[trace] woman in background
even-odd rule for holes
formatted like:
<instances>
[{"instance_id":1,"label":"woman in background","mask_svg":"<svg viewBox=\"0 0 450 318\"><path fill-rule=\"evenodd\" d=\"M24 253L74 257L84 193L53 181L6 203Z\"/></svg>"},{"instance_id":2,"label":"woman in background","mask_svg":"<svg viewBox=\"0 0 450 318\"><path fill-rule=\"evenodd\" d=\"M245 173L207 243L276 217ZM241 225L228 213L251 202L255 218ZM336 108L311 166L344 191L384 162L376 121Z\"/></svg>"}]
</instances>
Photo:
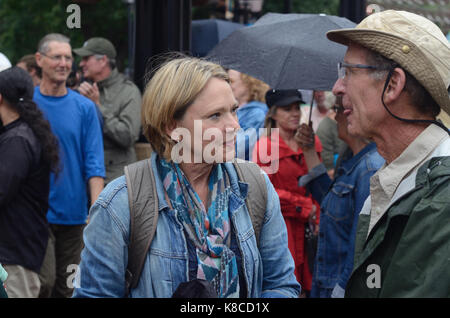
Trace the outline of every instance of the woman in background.
<instances>
[{"instance_id":1,"label":"woman in background","mask_svg":"<svg viewBox=\"0 0 450 318\"><path fill-rule=\"evenodd\" d=\"M298 186L298 179L308 172L300 145L295 138L302 114L299 103L303 103L301 93L295 90L269 90L266 95L266 100L269 110L266 118L265 125L267 135L260 138L253 150L252 158L268 175L280 199L281 210L286 224L288 235L288 246L295 263L295 275L302 287L303 296L307 296L311 289L312 275L312 269L308 264L308 258L305 247L305 229L311 225L314 229L318 223L318 215L319 207L305 188ZM316 136L316 146L312 151L320 153L322 149L320 142Z\"/></svg>"},{"instance_id":2,"label":"woman in background","mask_svg":"<svg viewBox=\"0 0 450 318\"><path fill-rule=\"evenodd\" d=\"M32 80L28 73L19 67L13 67L0 72L0 159L0 262L8 274L5 284L10 298L38 297L40 286L38 274L43 261L48 239L48 225L46 216L48 207L49 184L51 171L57 172L59 161L57 138L52 134L48 121L44 119L43 114L32 100L34 88Z\"/></svg>"}]
</instances>

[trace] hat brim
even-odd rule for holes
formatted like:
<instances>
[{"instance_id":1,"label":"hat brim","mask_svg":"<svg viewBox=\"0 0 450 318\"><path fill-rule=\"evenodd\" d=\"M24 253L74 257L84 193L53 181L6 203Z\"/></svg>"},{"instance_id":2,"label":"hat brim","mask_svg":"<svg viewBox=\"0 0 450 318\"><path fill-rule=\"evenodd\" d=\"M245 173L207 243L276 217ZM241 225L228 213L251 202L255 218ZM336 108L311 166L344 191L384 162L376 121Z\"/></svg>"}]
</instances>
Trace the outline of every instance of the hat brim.
<instances>
[{"instance_id":1,"label":"hat brim","mask_svg":"<svg viewBox=\"0 0 450 318\"><path fill-rule=\"evenodd\" d=\"M78 49L73 49L73 52L78 55L83 57L88 56L94 55L95 53L91 51L84 48L76 48Z\"/></svg>"},{"instance_id":2,"label":"hat brim","mask_svg":"<svg viewBox=\"0 0 450 318\"><path fill-rule=\"evenodd\" d=\"M378 53L389 59L393 60L412 75L430 94L439 106L448 114L450 114L450 100L448 96L447 88L438 71L435 67L418 47L411 41L389 33L368 29L341 29L326 32L329 40L348 46L350 42L354 42L360 45ZM410 50L407 54L402 49L405 45L409 46Z\"/></svg>"},{"instance_id":3,"label":"hat brim","mask_svg":"<svg viewBox=\"0 0 450 318\"><path fill-rule=\"evenodd\" d=\"M296 96L290 96L282 99L273 104L272 106L276 106L281 107L287 106L295 102L299 102L303 104L305 104L305 103L300 97Z\"/></svg>"}]
</instances>

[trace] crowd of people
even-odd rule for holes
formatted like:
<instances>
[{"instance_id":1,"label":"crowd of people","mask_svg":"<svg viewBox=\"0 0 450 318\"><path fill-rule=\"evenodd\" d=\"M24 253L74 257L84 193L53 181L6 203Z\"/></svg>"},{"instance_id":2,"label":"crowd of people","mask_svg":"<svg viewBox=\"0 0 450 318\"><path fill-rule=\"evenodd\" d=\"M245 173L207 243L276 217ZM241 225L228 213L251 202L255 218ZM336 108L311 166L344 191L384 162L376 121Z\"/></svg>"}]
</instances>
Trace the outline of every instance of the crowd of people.
<instances>
[{"instance_id":1,"label":"crowd of people","mask_svg":"<svg viewBox=\"0 0 450 318\"><path fill-rule=\"evenodd\" d=\"M450 207L450 131L441 119L450 114L450 44L438 27L426 18L408 12L389 10L367 16L356 28L328 31L328 39L348 46L344 59L338 65L338 77L332 91L313 91L313 105L308 105L299 89L278 89L250 76L206 60L177 53L155 69L143 92L116 68L117 51L111 41L97 36L87 40L81 48L72 48L68 37L53 32L40 39L35 53L24 56L14 66L0 54L0 283L0 297L154 297L287 298L400 297L450 297L450 280L448 215ZM152 148L150 157L138 162L134 146L142 132ZM74 59L81 58L77 69Z\"/></svg>"}]
</instances>

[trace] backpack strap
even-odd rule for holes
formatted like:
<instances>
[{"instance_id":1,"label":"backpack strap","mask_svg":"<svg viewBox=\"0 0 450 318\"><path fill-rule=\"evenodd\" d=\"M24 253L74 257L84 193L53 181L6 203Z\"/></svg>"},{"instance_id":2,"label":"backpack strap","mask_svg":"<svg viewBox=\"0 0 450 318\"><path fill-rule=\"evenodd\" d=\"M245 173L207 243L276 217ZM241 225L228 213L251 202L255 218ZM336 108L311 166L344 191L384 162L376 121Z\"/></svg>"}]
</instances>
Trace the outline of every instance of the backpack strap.
<instances>
[{"instance_id":1,"label":"backpack strap","mask_svg":"<svg viewBox=\"0 0 450 318\"><path fill-rule=\"evenodd\" d=\"M125 278L126 282L126 295L127 297L131 289L137 286L145 261L146 256L155 233L158 217L158 199L154 177L150 159L146 159L126 166L124 170L127 186L130 211L130 238L128 248L128 261Z\"/></svg>"},{"instance_id":2,"label":"backpack strap","mask_svg":"<svg viewBox=\"0 0 450 318\"><path fill-rule=\"evenodd\" d=\"M232 161L238 176L239 180L243 181L249 184L247 197L246 199L246 203L255 233L257 243L259 248L260 238L260 234L262 226L263 225L267 202L267 189L265 179L261 169L256 163L234 158Z\"/></svg>"}]
</instances>

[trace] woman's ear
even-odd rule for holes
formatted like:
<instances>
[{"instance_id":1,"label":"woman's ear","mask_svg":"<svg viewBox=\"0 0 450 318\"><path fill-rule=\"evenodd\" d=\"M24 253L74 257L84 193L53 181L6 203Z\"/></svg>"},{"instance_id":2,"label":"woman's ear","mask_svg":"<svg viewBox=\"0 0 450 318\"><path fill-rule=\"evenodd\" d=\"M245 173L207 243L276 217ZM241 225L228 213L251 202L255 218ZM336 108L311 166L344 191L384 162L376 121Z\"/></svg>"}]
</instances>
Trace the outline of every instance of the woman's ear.
<instances>
[{"instance_id":1,"label":"woman's ear","mask_svg":"<svg viewBox=\"0 0 450 318\"><path fill-rule=\"evenodd\" d=\"M178 141L174 139L171 138L173 132L177 127L177 122L174 120L168 124L165 129L166 135L167 133L168 138L174 140L176 142Z\"/></svg>"}]
</instances>

